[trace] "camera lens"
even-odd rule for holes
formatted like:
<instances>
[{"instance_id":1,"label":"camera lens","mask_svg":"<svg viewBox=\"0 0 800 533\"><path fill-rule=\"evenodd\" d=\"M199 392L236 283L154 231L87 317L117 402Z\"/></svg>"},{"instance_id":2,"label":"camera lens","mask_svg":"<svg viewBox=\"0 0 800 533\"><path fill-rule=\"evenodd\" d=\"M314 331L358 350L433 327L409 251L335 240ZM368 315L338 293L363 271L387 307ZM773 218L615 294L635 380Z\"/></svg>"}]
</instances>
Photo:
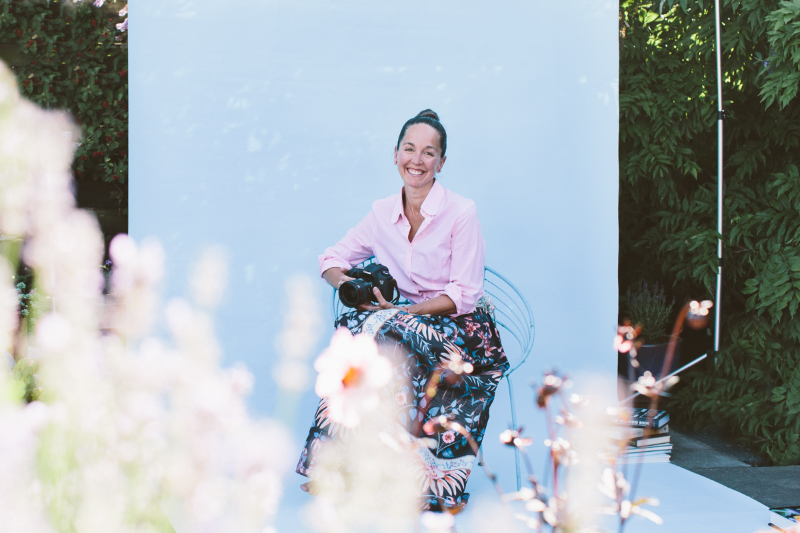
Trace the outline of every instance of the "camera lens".
<instances>
[{"instance_id":1,"label":"camera lens","mask_svg":"<svg viewBox=\"0 0 800 533\"><path fill-rule=\"evenodd\" d=\"M339 289L339 296L341 303L348 307L354 308L361 304L371 300L372 294L372 284L363 280L352 280L343 283Z\"/></svg>"}]
</instances>

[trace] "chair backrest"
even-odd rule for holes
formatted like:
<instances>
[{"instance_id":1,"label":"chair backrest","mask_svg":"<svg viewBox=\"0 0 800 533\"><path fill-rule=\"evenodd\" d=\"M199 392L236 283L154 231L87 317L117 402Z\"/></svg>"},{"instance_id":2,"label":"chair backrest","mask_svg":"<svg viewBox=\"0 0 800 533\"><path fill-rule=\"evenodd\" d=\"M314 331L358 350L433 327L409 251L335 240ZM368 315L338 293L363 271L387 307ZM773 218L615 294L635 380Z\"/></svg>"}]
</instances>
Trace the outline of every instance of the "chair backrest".
<instances>
[{"instance_id":1,"label":"chair backrest","mask_svg":"<svg viewBox=\"0 0 800 533\"><path fill-rule=\"evenodd\" d=\"M535 326L532 311L527 301L519 290L509 281L493 269L486 267L484 278L484 297L488 297L491 308L491 314L500 331L504 349L511 365L510 369L505 375L509 375L523 364L531 352L535 336ZM332 301L332 314L335 321L347 310L338 297L338 291L334 289ZM370 258L359 265L363 267L374 262L374 258ZM405 305L410 302L401 297L400 305ZM515 345L512 349L509 337L513 338Z\"/></svg>"},{"instance_id":2,"label":"chair backrest","mask_svg":"<svg viewBox=\"0 0 800 533\"><path fill-rule=\"evenodd\" d=\"M484 294L489 297L494 308L492 315L495 322L499 329L504 349L511 365L510 369L504 376L508 376L523 364L529 355L533 347L535 336L535 325L532 311L527 301L520 291L507 279L493 269L486 267L484 281ZM509 335L515 340L516 346L512 349L509 342Z\"/></svg>"}]
</instances>

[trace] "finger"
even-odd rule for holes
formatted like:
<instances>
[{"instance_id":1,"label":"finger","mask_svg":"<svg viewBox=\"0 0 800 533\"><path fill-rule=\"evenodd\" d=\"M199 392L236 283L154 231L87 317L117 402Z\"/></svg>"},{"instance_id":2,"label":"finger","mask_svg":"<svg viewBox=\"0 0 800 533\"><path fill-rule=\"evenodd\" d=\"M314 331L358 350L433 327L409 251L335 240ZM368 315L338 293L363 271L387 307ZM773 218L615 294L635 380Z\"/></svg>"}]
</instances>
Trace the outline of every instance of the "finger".
<instances>
[{"instance_id":1,"label":"finger","mask_svg":"<svg viewBox=\"0 0 800 533\"><path fill-rule=\"evenodd\" d=\"M383 298L382 294L379 289L376 287L372 289L378 301L378 305L382 308L387 308L387 306L391 307L391 304L387 304L389 303Z\"/></svg>"}]
</instances>

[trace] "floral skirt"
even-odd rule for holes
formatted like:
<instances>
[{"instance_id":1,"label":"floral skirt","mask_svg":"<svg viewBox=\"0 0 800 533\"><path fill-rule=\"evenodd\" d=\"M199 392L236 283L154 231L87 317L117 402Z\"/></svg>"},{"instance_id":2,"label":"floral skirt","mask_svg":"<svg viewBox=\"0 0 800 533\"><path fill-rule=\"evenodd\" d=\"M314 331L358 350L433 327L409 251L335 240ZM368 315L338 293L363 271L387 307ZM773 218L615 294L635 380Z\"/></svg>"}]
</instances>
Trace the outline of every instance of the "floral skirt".
<instances>
[{"instance_id":1,"label":"floral skirt","mask_svg":"<svg viewBox=\"0 0 800 533\"><path fill-rule=\"evenodd\" d=\"M498 384L509 365L501 345L498 331L490 315L480 308L472 313L454 317L413 315L394 309L375 311L352 311L344 314L336 325L346 327L353 333L366 333L374 336L381 349L395 364L391 392L393 396L396 420L408 430L419 427L428 419L442 415L461 424L480 445L488 422L489 411ZM436 448L418 447L419 485L423 508L464 507L470 495L464 490L476 457L467 439L450 429L429 436L436 440ZM296 471L312 478L316 453L321 444L335 439L339 430L327 417L327 401L322 399L318 408ZM459 354L465 363L473 364L473 370L458 383L449 387L442 382L427 411L423 410L426 385L430 377L441 364L451 359L453 353Z\"/></svg>"}]
</instances>

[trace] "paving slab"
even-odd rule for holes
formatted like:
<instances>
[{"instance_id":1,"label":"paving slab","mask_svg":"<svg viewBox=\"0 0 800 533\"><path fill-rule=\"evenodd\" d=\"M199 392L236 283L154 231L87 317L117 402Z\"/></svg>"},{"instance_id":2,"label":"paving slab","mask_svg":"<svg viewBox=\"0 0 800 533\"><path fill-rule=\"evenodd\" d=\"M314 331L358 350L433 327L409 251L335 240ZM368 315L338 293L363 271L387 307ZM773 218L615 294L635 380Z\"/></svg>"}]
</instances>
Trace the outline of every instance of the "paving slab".
<instances>
[{"instance_id":1,"label":"paving slab","mask_svg":"<svg viewBox=\"0 0 800 533\"><path fill-rule=\"evenodd\" d=\"M771 508L780 507L800 506L800 466L752 466L758 462L752 453L713 434L697 434L673 429L671 432L673 447L671 460L675 465L700 475L743 494Z\"/></svg>"}]
</instances>

